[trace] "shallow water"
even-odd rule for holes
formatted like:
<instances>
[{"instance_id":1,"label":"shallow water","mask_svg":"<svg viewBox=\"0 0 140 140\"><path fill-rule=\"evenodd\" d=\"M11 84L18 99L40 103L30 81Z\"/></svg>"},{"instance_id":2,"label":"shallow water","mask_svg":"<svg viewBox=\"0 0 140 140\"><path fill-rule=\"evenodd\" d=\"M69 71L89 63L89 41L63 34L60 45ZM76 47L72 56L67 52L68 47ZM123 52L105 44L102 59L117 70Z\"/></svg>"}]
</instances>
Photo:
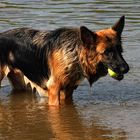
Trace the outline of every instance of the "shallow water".
<instances>
[{"instance_id":1,"label":"shallow water","mask_svg":"<svg viewBox=\"0 0 140 140\"><path fill-rule=\"evenodd\" d=\"M63 140L136 140L140 140L140 70L140 45L140 11L139 13L140 4L139 0L131 1L133 0L108 0L104 1L96 0L85 0L87 1L69 0L66 1L62 0L24 0L20 1L16 0L0 0L0 30L3 31L17 27L30 27L40 29L53 29L64 26L79 26L84 25L96 32L96 30L112 26L118 19L121 15L126 15L126 25L123 34L124 57L131 67L130 72L125 77L123 81L119 82L112 79L108 76L99 80L90 88L86 80L83 82L74 93L73 104L61 106L60 108L52 107L48 107L47 103L47 99L38 97L37 95L23 92L19 93L12 92L9 83L6 78L2 83L2 87L0 91L0 139L5 140Z\"/></svg>"}]
</instances>

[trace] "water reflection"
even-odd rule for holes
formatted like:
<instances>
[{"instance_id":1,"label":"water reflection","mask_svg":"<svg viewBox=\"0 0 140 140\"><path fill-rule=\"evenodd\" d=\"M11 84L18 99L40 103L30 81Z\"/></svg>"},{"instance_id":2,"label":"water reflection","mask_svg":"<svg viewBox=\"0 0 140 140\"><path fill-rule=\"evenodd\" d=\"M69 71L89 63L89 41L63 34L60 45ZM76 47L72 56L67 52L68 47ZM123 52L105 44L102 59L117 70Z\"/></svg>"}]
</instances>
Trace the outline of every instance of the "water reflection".
<instances>
[{"instance_id":1,"label":"water reflection","mask_svg":"<svg viewBox=\"0 0 140 140\"><path fill-rule=\"evenodd\" d=\"M49 139L51 136L52 135L49 126L45 120L46 120L46 117L42 114L44 114L41 108L36 106L38 105L35 103L37 102L35 98L33 97L34 95L27 93L12 93L10 95L7 103L3 102L0 103L0 127L1 132L0 133L0 138L7 139L11 139L11 138L15 140L24 139L42 139L45 137L45 139Z\"/></svg>"},{"instance_id":2,"label":"water reflection","mask_svg":"<svg viewBox=\"0 0 140 140\"><path fill-rule=\"evenodd\" d=\"M114 138L118 139L118 140L122 139L125 140L126 138L126 133L122 130L121 129L117 130L113 130L101 125L100 123L100 119L99 121L98 118L93 116L91 124L85 124L86 120L87 117L88 119L88 115L84 116L86 118L84 118L79 114L79 110L78 110L73 106L69 106L63 109L59 110L58 110L54 108L49 108L48 119L51 125L52 131L55 135L55 138L60 140L62 139L67 140L71 139L84 140L82 139L88 140L92 139L111 140ZM99 123L100 125L98 125Z\"/></svg>"},{"instance_id":3,"label":"water reflection","mask_svg":"<svg viewBox=\"0 0 140 140\"><path fill-rule=\"evenodd\" d=\"M29 140L27 139L34 140L38 139L67 140L75 139L78 140L84 140L82 139L89 140L95 139L100 140L111 140L114 138L118 140L125 140L127 136L124 130L120 128L120 129L115 130L111 129L106 126L102 125L102 124L98 118L98 116L95 111L92 116L92 120L89 120L89 110L87 110L87 112L77 108L73 103L73 105L69 105L63 106L59 108L53 107L48 107L46 103L48 101L40 102L35 96L30 93L13 93L7 98L9 98L7 103L0 101L0 139L9 139L20 140L24 139Z\"/></svg>"}]
</instances>

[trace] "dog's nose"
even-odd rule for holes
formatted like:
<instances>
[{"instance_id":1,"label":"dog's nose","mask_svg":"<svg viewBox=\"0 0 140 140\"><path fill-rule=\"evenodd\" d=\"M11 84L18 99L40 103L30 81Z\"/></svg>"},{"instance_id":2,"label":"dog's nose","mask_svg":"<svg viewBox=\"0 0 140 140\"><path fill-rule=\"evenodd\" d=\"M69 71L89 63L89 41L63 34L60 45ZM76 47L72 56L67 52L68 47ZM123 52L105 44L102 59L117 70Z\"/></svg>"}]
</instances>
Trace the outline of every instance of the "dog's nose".
<instances>
[{"instance_id":1,"label":"dog's nose","mask_svg":"<svg viewBox=\"0 0 140 140\"><path fill-rule=\"evenodd\" d=\"M122 67L120 69L120 71L124 74L126 74L129 70L129 65L127 64L126 64L122 65Z\"/></svg>"}]
</instances>

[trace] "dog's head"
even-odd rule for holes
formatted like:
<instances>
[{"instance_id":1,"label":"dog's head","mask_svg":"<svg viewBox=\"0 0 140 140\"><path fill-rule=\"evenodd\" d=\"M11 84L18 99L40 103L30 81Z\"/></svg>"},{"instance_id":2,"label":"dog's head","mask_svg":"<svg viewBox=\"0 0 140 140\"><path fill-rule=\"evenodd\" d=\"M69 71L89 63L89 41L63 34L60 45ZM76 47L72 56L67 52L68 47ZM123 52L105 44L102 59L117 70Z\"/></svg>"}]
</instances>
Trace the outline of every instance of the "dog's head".
<instances>
[{"instance_id":1,"label":"dog's head","mask_svg":"<svg viewBox=\"0 0 140 140\"><path fill-rule=\"evenodd\" d=\"M124 26L125 22L125 18L123 15L115 25L108 29L100 30L96 32L93 32L89 30L85 27L82 27L80 28L81 32L81 39L83 42L83 46L87 49L89 50L90 58L93 51L93 58L91 58L87 61L92 61L88 63L90 64L94 63L94 65L97 64L96 66L100 64L103 74L101 75L104 75L108 73L108 71L107 73L108 68L115 72L118 75L114 77L114 78L118 80L122 80L123 79L123 75L129 71L129 67L122 55L123 49L122 47L121 36Z\"/></svg>"}]
</instances>

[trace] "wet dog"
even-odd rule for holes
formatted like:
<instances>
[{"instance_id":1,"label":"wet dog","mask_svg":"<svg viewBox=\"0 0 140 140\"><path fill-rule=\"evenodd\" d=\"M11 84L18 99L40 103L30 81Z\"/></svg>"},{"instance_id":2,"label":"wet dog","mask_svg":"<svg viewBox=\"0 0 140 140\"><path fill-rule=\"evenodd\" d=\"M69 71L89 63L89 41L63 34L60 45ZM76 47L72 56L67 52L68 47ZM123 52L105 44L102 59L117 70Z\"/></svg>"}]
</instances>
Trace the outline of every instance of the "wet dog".
<instances>
[{"instance_id":1,"label":"wet dog","mask_svg":"<svg viewBox=\"0 0 140 140\"><path fill-rule=\"evenodd\" d=\"M60 100L61 94L64 95L65 100L72 98L72 93L77 87L80 81L81 81L85 78L89 81L90 85L91 85L101 77L107 75L108 71L106 70L109 68L113 70L118 75L114 78L118 80L123 80L123 75L129 71L129 67L122 55L123 50L122 46L121 37L125 22L125 18L123 15L116 24L110 28L94 32L83 26L79 28L61 28L51 31L41 31L29 28L19 28L7 31L0 34L0 82L6 75L11 83L14 89L19 90L29 90L29 89L33 91L37 90L41 95L47 95L49 99L49 105L60 105Z\"/></svg>"}]
</instances>

